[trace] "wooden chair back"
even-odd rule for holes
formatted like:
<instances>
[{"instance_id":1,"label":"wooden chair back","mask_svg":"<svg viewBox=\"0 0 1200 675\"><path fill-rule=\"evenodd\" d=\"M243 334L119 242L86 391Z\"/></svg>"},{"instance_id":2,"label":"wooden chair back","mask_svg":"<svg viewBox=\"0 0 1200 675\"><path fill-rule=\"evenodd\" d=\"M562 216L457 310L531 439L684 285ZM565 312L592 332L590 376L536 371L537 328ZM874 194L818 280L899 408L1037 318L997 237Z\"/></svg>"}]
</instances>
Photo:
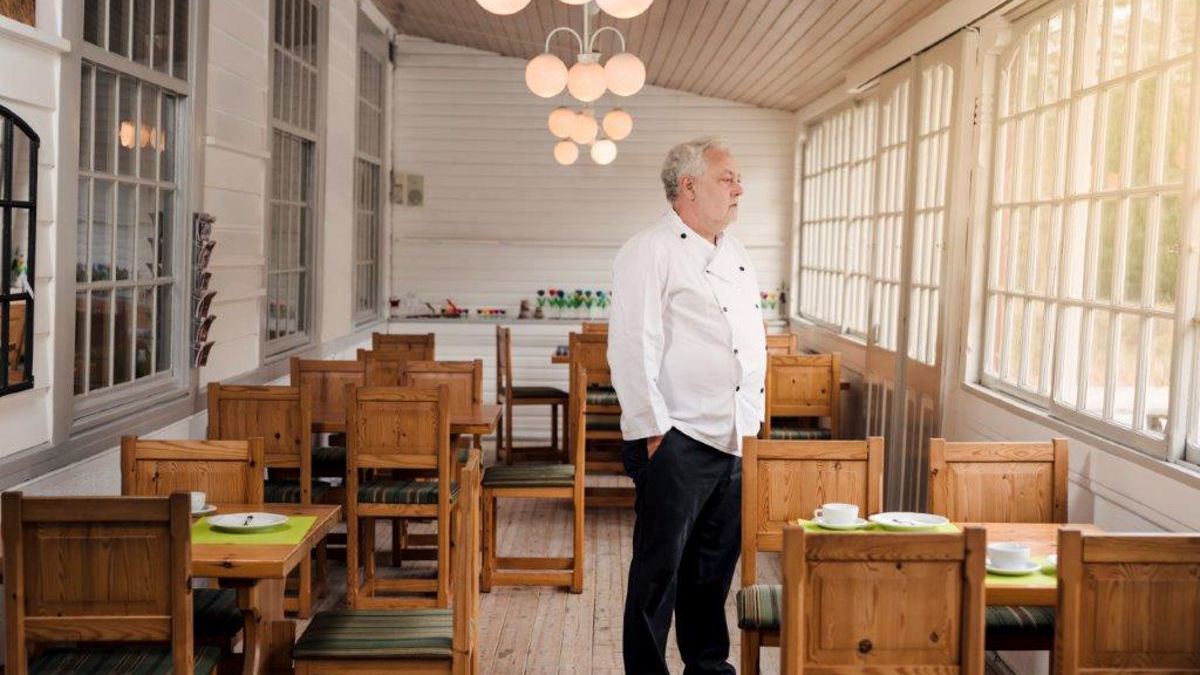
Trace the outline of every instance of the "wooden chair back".
<instances>
[{"instance_id":1,"label":"wooden chair back","mask_svg":"<svg viewBox=\"0 0 1200 675\"><path fill-rule=\"evenodd\" d=\"M365 387L366 373L365 363L358 361L336 360L305 360L293 357L290 363L290 385L300 387L309 393L313 432L344 432L346 421L346 401L344 397L347 383Z\"/></svg>"},{"instance_id":2,"label":"wooden chair back","mask_svg":"<svg viewBox=\"0 0 1200 675\"><path fill-rule=\"evenodd\" d=\"M783 585L781 639L782 673L799 675L807 670L824 673L871 673L875 675L900 675L919 672L976 675L984 674L984 590L986 533L982 527L966 527L963 533L809 534L796 525L784 530Z\"/></svg>"},{"instance_id":3,"label":"wooden chair back","mask_svg":"<svg viewBox=\"0 0 1200 675\"><path fill-rule=\"evenodd\" d=\"M8 384L11 385L24 380L24 369L26 326L26 304L22 302L14 302L9 304Z\"/></svg>"},{"instance_id":4,"label":"wooden chair back","mask_svg":"<svg viewBox=\"0 0 1200 675\"><path fill-rule=\"evenodd\" d=\"M419 360L426 361L435 359L435 334L396 334L372 333L372 351L400 352L406 360Z\"/></svg>"},{"instance_id":5,"label":"wooden chair back","mask_svg":"<svg viewBox=\"0 0 1200 675\"><path fill-rule=\"evenodd\" d=\"M405 369L410 360L406 352L398 351L381 351L358 349L356 356L358 361L363 363L365 368L364 386L402 386Z\"/></svg>"},{"instance_id":6,"label":"wooden chair back","mask_svg":"<svg viewBox=\"0 0 1200 675\"><path fill-rule=\"evenodd\" d=\"M513 383L512 370L511 328L498 325L496 331L496 389L498 401L506 401L511 399Z\"/></svg>"},{"instance_id":7,"label":"wooden chair back","mask_svg":"<svg viewBox=\"0 0 1200 675\"><path fill-rule=\"evenodd\" d=\"M305 485L311 480L311 404L300 387L229 385L210 383L208 387L208 426L207 435L209 440L244 440L256 437L262 438L265 464L269 468L295 468L306 476L300 484Z\"/></svg>"},{"instance_id":8,"label":"wooden chair back","mask_svg":"<svg viewBox=\"0 0 1200 675\"><path fill-rule=\"evenodd\" d=\"M766 338L767 352L769 356L774 355L794 355L798 353L798 336L794 333L786 333L782 334L767 334Z\"/></svg>"},{"instance_id":9,"label":"wooden chair back","mask_svg":"<svg viewBox=\"0 0 1200 675\"><path fill-rule=\"evenodd\" d=\"M1068 675L1080 673L1151 673L1200 674L1200 534L1083 535L1078 529L1065 528L1059 532L1058 561L1059 590L1053 672Z\"/></svg>"},{"instance_id":10,"label":"wooden chair back","mask_svg":"<svg viewBox=\"0 0 1200 675\"><path fill-rule=\"evenodd\" d=\"M933 437L930 441L929 510L957 522L1067 523L1068 445L1066 438L1044 442L950 442Z\"/></svg>"},{"instance_id":11,"label":"wooden chair back","mask_svg":"<svg viewBox=\"0 0 1200 675\"><path fill-rule=\"evenodd\" d=\"M261 504L263 500L264 462L263 438L234 441L150 440L127 435L121 439L122 496L166 496L178 492L204 491L209 504Z\"/></svg>"},{"instance_id":12,"label":"wooden chair back","mask_svg":"<svg viewBox=\"0 0 1200 675\"><path fill-rule=\"evenodd\" d=\"M577 363L590 373L599 382L610 369L607 359L608 336L606 332L593 332L591 333L570 333L569 338L569 351L572 370Z\"/></svg>"},{"instance_id":13,"label":"wooden chair back","mask_svg":"<svg viewBox=\"0 0 1200 675\"><path fill-rule=\"evenodd\" d=\"M608 334L608 322L585 322L582 323L582 333L599 333Z\"/></svg>"},{"instance_id":14,"label":"wooden chair back","mask_svg":"<svg viewBox=\"0 0 1200 675\"><path fill-rule=\"evenodd\" d=\"M0 516L3 539L7 645L6 672L18 675L28 674L29 643L77 642L166 642L170 644L174 673L193 673L190 500L187 494L174 494L166 498L85 497L26 497L18 492L5 492L0 499Z\"/></svg>"},{"instance_id":15,"label":"wooden chair back","mask_svg":"<svg viewBox=\"0 0 1200 675\"><path fill-rule=\"evenodd\" d=\"M872 437L866 440L848 441L775 441L747 438L743 440L742 481L742 580L745 587L756 582L756 553L782 551L782 530L786 524L799 518L812 519L814 511L823 504L832 502L857 504L862 517L881 511L883 506L884 438Z\"/></svg>"},{"instance_id":16,"label":"wooden chair back","mask_svg":"<svg viewBox=\"0 0 1200 675\"><path fill-rule=\"evenodd\" d=\"M829 418L831 435L836 438L840 422L840 353L769 356L766 379L765 412L762 437L769 438L773 417Z\"/></svg>"},{"instance_id":17,"label":"wooden chair back","mask_svg":"<svg viewBox=\"0 0 1200 675\"><path fill-rule=\"evenodd\" d=\"M470 411L473 407L483 403L483 367L481 358L473 361L411 361L406 368L403 383L405 387L421 389L434 389L444 385L447 389L449 409L452 413Z\"/></svg>"},{"instance_id":18,"label":"wooden chair back","mask_svg":"<svg viewBox=\"0 0 1200 675\"><path fill-rule=\"evenodd\" d=\"M354 469L437 469L439 480L449 486L450 456L449 391L445 384L435 388L359 387L347 385L346 392L348 425L347 430L347 473L355 473ZM439 490L439 497L449 494L449 490Z\"/></svg>"},{"instance_id":19,"label":"wooden chair back","mask_svg":"<svg viewBox=\"0 0 1200 675\"><path fill-rule=\"evenodd\" d=\"M478 673L479 645L478 628L480 601L480 565L482 541L481 504L482 455L478 449L471 451L460 478L460 489L459 516L456 521L455 550L452 566L455 582L453 610L453 624L452 649L456 652L455 657L471 664L461 672Z\"/></svg>"}]
</instances>

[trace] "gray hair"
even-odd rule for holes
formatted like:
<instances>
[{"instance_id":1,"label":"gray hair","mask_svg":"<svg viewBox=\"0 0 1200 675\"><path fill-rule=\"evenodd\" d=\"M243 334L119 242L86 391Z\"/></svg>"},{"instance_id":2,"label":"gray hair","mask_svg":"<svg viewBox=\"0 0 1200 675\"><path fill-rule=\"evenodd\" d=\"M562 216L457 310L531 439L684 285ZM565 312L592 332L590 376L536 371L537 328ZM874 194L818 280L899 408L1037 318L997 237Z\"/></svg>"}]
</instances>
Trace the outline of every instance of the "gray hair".
<instances>
[{"instance_id":1,"label":"gray hair","mask_svg":"<svg viewBox=\"0 0 1200 675\"><path fill-rule=\"evenodd\" d=\"M707 161L706 154L711 151L722 152L729 152L728 147L722 139L710 136L698 138L674 146L667 154L661 172L661 177L667 200L672 203L679 197L679 181L684 176L698 177L707 170Z\"/></svg>"}]
</instances>

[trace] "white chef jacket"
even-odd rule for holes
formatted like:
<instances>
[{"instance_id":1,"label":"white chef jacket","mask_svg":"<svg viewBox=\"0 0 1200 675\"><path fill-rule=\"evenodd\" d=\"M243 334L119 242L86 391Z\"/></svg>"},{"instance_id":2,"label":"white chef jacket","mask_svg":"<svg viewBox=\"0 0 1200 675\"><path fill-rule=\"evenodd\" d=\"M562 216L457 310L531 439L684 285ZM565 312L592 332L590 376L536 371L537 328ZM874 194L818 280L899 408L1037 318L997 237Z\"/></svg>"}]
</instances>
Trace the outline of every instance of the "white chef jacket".
<instances>
[{"instance_id":1,"label":"white chef jacket","mask_svg":"<svg viewBox=\"0 0 1200 675\"><path fill-rule=\"evenodd\" d=\"M729 233L720 234L715 246L683 223L673 208L669 208L657 224L633 236L615 257L607 358L622 411L621 426L624 439L636 439L665 434L672 427L693 439L734 455L741 455L741 437L756 434L763 419L766 344L756 272L745 249Z\"/></svg>"}]
</instances>

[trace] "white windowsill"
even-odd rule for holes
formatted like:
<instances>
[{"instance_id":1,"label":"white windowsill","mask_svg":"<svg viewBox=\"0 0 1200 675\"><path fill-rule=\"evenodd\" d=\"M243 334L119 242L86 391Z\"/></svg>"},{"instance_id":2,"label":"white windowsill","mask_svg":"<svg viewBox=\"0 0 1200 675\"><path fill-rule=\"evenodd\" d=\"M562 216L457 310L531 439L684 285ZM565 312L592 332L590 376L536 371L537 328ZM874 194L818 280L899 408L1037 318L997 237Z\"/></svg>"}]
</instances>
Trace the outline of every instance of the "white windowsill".
<instances>
[{"instance_id":1,"label":"white windowsill","mask_svg":"<svg viewBox=\"0 0 1200 675\"><path fill-rule=\"evenodd\" d=\"M68 53L71 48L70 42L58 36L4 16L0 16L0 40L9 39L28 44L40 49L54 53Z\"/></svg>"}]
</instances>

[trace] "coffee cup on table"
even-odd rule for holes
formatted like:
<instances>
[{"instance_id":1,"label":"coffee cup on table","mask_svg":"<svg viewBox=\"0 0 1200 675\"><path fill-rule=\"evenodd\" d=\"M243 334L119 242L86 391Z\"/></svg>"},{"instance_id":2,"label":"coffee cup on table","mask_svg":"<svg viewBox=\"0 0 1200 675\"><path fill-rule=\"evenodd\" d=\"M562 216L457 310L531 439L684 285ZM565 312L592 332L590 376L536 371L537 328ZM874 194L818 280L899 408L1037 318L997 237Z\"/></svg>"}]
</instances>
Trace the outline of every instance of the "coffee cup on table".
<instances>
[{"instance_id":1,"label":"coffee cup on table","mask_svg":"<svg viewBox=\"0 0 1200 675\"><path fill-rule=\"evenodd\" d=\"M1011 570L1019 570L1028 567L1031 553L1028 545L1017 542L996 542L987 545L987 556L992 567Z\"/></svg>"},{"instance_id":2,"label":"coffee cup on table","mask_svg":"<svg viewBox=\"0 0 1200 675\"><path fill-rule=\"evenodd\" d=\"M192 491L190 494L190 504L192 513L202 510L206 505L206 493L202 491Z\"/></svg>"},{"instance_id":3,"label":"coffee cup on table","mask_svg":"<svg viewBox=\"0 0 1200 675\"><path fill-rule=\"evenodd\" d=\"M827 503L814 512L814 518L820 522L831 525L852 525L857 521L859 508L856 504L836 503Z\"/></svg>"}]
</instances>

